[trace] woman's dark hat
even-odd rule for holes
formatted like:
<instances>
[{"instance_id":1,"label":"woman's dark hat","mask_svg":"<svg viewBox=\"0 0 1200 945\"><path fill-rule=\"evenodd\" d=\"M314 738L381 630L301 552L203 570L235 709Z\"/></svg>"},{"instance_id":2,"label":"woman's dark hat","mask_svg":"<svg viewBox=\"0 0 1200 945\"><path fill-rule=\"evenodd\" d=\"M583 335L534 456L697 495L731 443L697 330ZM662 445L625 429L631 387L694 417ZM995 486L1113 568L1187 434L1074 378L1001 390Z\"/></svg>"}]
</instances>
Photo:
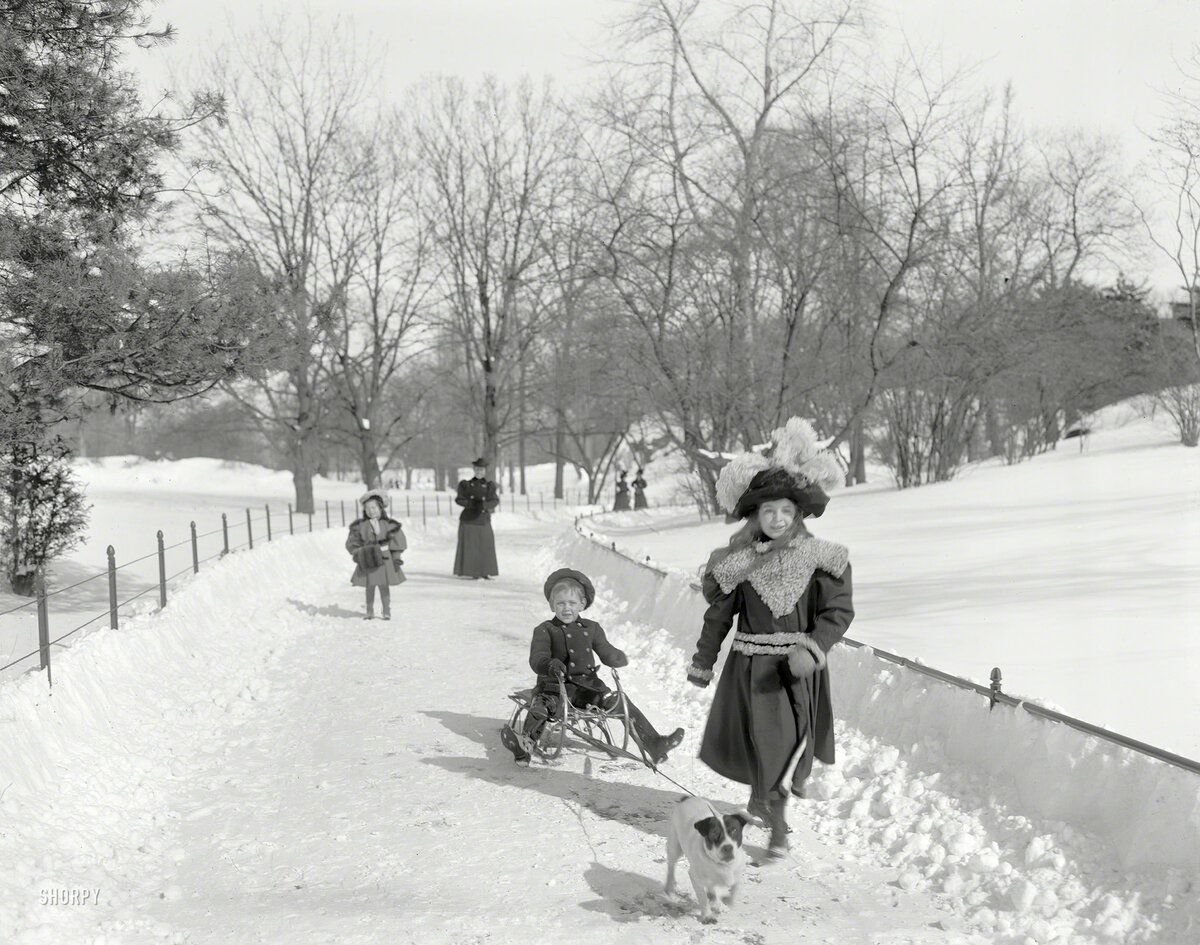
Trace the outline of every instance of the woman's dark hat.
<instances>
[{"instance_id":1,"label":"woman's dark hat","mask_svg":"<svg viewBox=\"0 0 1200 945\"><path fill-rule=\"evenodd\" d=\"M479 457L472 461L471 466L474 467L485 467L485 468L489 465L487 459L483 457Z\"/></svg>"},{"instance_id":2,"label":"woman's dark hat","mask_svg":"<svg viewBox=\"0 0 1200 945\"><path fill-rule=\"evenodd\" d=\"M591 606L595 597L595 589L589 578L581 572L570 568L562 568L551 573L546 580L544 586L544 595L549 603L553 587L561 580L570 579L579 583L583 587L585 599L584 609Z\"/></svg>"},{"instance_id":3,"label":"woman's dark hat","mask_svg":"<svg viewBox=\"0 0 1200 945\"><path fill-rule=\"evenodd\" d=\"M740 496L732 513L733 519L744 519L752 516L764 502L782 499L790 499L803 515L816 518L822 515L830 498L817 483L809 483L780 467L771 467L755 474L745 492Z\"/></svg>"}]
</instances>

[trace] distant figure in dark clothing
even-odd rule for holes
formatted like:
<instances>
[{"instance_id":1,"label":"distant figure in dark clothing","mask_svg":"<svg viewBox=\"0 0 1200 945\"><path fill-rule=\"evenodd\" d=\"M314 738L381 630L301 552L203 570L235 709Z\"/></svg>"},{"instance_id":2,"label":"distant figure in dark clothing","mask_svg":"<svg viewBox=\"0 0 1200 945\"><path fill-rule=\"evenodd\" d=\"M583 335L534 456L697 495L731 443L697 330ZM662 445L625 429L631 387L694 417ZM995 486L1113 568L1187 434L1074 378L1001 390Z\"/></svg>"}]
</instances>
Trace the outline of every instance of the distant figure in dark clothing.
<instances>
[{"instance_id":1,"label":"distant figure in dark clothing","mask_svg":"<svg viewBox=\"0 0 1200 945\"><path fill-rule=\"evenodd\" d=\"M613 511L626 511L630 509L629 485L627 481L627 475L625 471L621 469L616 485L616 493Z\"/></svg>"},{"instance_id":2,"label":"distant figure in dark clothing","mask_svg":"<svg viewBox=\"0 0 1200 945\"><path fill-rule=\"evenodd\" d=\"M460 516L456 554L453 573L457 576L488 579L498 574L494 535L490 522L491 513L500 505L497 484L486 478L487 460L481 456L472 463L474 478L458 482L455 502L464 509Z\"/></svg>"},{"instance_id":3,"label":"distant figure in dark clothing","mask_svg":"<svg viewBox=\"0 0 1200 945\"><path fill-rule=\"evenodd\" d=\"M644 509L648 508L648 504L645 494L647 482L644 478L644 468L639 466L636 477L633 482L634 498L634 509Z\"/></svg>"}]
</instances>

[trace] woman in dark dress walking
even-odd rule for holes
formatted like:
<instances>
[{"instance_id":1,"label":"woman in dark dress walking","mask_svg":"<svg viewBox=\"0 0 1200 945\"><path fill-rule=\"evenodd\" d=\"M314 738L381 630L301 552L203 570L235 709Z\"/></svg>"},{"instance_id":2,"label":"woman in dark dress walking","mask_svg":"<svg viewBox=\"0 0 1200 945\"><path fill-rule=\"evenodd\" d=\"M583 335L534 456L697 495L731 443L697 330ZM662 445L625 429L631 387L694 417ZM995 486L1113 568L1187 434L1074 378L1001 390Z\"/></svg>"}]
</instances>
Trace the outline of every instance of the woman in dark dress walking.
<instances>
[{"instance_id":1,"label":"woman in dark dress walking","mask_svg":"<svg viewBox=\"0 0 1200 945\"><path fill-rule=\"evenodd\" d=\"M492 513L500 505L497 484L486 478L487 460L481 456L473 462L473 479L459 481L455 502L464 509L460 515L457 546L453 573L457 576L488 579L498 574L494 535L490 522Z\"/></svg>"},{"instance_id":2,"label":"woman in dark dress walking","mask_svg":"<svg viewBox=\"0 0 1200 945\"><path fill-rule=\"evenodd\" d=\"M708 606L688 675L689 682L704 688L709 684L723 641L737 619L737 631L717 686L700 749L700 759L719 774L752 787L748 808L770 825L770 856L782 857L788 849L786 811L789 796L801 795L815 758L829 765L834 762L834 732L827 653L844 635L854 616L847 548L810 535L803 519L822 515L828 500L825 490L839 482L841 471L832 455L819 449L811 426L794 417L773 433L771 458L754 453L740 454L722 470L717 483L718 500L729 514L747 523L709 557L701 584Z\"/></svg>"},{"instance_id":3,"label":"woman in dark dress walking","mask_svg":"<svg viewBox=\"0 0 1200 945\"><path fill-rule=\"evenodd\" d=\"M647 482L644 477L644 469L639 467L635 478L632 483L634 492L634 509L637 510L649 508L645 493Z\"/></svg>"},{"instance_id":4,"label":"woman in dark dress walking","mask_svg":"<svg viewBox=\"0 0 1200 945\"><path fill-rule=\"evenodd\" d=\"M616 493L613 511L626 511L630 509L629 486L627 480L627 474L624 470L620 470L616 485Z\"/></svg>"}]
</instances>

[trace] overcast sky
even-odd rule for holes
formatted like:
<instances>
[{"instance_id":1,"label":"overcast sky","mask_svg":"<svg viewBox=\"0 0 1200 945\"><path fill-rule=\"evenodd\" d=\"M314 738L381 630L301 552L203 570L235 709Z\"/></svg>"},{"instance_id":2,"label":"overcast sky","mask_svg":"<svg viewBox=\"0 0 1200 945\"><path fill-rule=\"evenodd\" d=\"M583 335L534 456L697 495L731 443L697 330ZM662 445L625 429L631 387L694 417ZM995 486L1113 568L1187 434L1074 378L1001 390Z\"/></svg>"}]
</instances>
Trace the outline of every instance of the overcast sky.
<instances>
[{"instance_id":1,"label":"overcast sky","mask_svg":"<svg viewBox=\"0 0 1200 945\"><path fill-rule=\"evenodd\" d=\"M977 64L978 81L999 85L1011 80L1019 113L1028 125L1100 129L1113 137L1132 161L1145 152L1139 129L1150 127L1161 108L1159 91L1176 83L1175 62L1200 40L1200 1L1182 0L874 0L869 15L881 43L909 43L919 51L939 51L946 65ZM425 73L440 72L475 77L489 72L505 77L550 75L569 86L587 81L589 57L605 52L604 22L622 9L624 0L310 0L309 5L318 12L339 12L388 50L386 78L397 94ZM151 86L167 86L172 68L182 65L222 33L226 19L253 23L264 11L295 11L296 3L264 5L245 0L161 0L155 19L172 21L179 33L173 46L133 54L130 58ZM1159 268L1154 282L1169 285L1171 276Z\"/></svg>"}]
</instances>

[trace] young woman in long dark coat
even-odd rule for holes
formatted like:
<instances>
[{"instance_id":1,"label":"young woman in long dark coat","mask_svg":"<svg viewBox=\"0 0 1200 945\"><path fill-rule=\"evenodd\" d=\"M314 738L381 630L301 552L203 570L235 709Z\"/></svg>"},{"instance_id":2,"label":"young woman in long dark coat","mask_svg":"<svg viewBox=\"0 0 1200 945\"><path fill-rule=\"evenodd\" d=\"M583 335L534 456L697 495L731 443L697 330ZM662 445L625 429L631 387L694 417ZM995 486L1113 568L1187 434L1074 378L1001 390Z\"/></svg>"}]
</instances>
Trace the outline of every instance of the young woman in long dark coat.
<instances>
[{"instance_id":1,"label":"young woman in long dark coat","mask_svg":"<svg viewBox=\"0 0 1200 945\"><path fill-rule=\"evenodd\" d=\"M382 492L372 489L360 499L364 515L350 524L346 547L356 562L356 567L351 580L352 585L366 588L366 608L365 619L373 619L376 588L380 594L383 620L390 620L390 588L407 580L400 566L402 562L400 555L408 547L401 523L386 516L386 499Z\"/></svg>"},{"instance_id":2,"label":"young woman in long dark coat","mask_svg":"<svg viewBox=\"0 0 1200 945\"><path fill-rule=\"evenodd\" d=\"M794 419L777 432L772 460L747 453L722 470L717 490L724 506L736 518L748 520L727 545L711 553L701 585L709 605L687 678L697 686L708 686L723 642L736 621L737 629L717 687L700 749L700 759L722 776L751 786L750 811L768 820L771 856L782 856L788 848L786 810L790 795L801 795L815 758L827 764L834 762L834 730L827 653L845 633L853 618L851 571L846 547L813 537L804 526L804 518L820 516L828 500L821 483L832 484L839 474L833 458L816 451L815 436L805 422Z\"/></svg>"},{"instance_id":3,"label":"young woman in long dark coat","mask_svg":"<svg viewBox=\"0 0 1200 945\"><path fill-rule=\"evenodd\" d=\"M628 485L626 472L623 469L619 474L616 484L615 500L614 502L613 511L626 511L630 509L629 485Z\"/></svg>"},{"instance_id":4,"label":"young woman in long dark coat","mask_svg":"<svg viewBox=\"0 0 1200 945\"><path fill-rule=\"evenodd\" d=\"M490 522L491 514L500 505L497 484L486 478L487 461L481 457L473 462L474 478L458 482L455 502L464 509L460 515L456 553L453 572L457 576L488 579L498 574L494 535Z\"/></svg>"},{"instance_id":5,"label":"young woman in long dark coat","mask_svg":"<svg viewBox=\"0 0 1200 945\"><path fill-rule=\"evenodd\" d=\"M648 484L643 475L644 470L640 467L632 484L634 493L634 509L639 510L648 508L648 502L646 497L645 490Z\"/></svg>"}]
</instances>

